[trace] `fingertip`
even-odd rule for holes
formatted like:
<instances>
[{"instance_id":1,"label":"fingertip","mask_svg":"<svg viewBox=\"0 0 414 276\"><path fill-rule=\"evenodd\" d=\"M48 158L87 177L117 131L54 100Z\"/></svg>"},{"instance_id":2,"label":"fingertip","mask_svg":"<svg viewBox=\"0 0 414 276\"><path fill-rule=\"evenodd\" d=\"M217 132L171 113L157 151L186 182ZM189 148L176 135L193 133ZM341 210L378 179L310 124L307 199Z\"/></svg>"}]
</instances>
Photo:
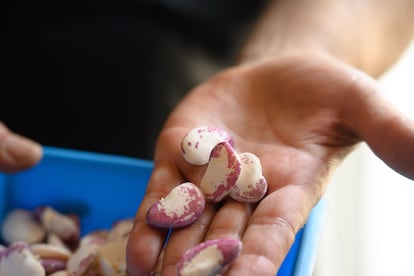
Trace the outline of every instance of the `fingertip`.
<instances>
[{"instance_id":1,"label":"fingertip","mask_svg":"<svg viewBox=\"0 0 414 276\"><path fill-rule=\"evenodd\" d=\"M6 171L11 172L26 169L35 165L40 161L43 155L43 151L42 146L38 143L27 138L11 132L7 132L3 137L1 142L0 151L0 156L1 168Z\"/></svg>"}]
</instances>

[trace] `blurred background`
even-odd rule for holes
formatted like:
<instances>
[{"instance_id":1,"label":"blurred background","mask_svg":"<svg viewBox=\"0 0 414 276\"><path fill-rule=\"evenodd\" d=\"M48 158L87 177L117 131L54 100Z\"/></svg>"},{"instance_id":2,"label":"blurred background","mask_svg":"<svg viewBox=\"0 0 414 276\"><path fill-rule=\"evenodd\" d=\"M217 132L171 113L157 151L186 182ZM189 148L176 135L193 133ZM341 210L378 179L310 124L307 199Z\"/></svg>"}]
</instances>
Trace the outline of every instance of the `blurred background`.
<instances>
[{"instance_id":1,"label":"blurred background","mask_svg":"<svg viewBox=\"0 0 414 276\"><path fill-rule=\"evenodd\" d=\"M391 275L406 276L414 275L414 182L394 172L375 156L365 144L361 144L358 149L345 160L334 175L326 195L327 207L326 219L321 238L315 269L314 276L368 276L372 275L379 276ZM399 61L379 80L388 98L403 112L414 119L414 40Z\"/></svg>"}]
</instances>

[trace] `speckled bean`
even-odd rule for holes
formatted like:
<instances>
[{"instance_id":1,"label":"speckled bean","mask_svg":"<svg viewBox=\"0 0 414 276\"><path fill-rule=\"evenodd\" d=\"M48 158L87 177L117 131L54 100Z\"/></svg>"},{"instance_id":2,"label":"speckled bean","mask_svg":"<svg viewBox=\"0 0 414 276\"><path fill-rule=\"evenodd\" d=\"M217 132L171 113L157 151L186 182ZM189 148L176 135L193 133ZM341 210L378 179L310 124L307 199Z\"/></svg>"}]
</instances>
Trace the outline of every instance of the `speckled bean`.
<instances>
[{"instance_id":1,"label":"speckled bean","mask_svg":"<svg viewBox=\"0 0 414 276\"><path fill-rule=\"evenodd\" d=\"M190 182L186 182L177 186L173 189L163 198L154 203L148 210L146 218L148 224L156 227L169 228L177 228L186 226L192 223L200 217L205 207L205 198L201 190L194 184Z\"/></svg>"},{"instance_id":2,"label":"speckled bean","mask_svg":"<svg viewBox=\"0 0 414 276\"><path fill-rule=\"evenodd\" d=\"M205 193L206 199L212 202L218 202L228 195L230 191L235 184L239 176L241 168L241 163L237 153L229 143L224 142L215 146L211 153L210 160L206 170L201 180L200 185L201 190Z\"/></svg>"},{"instance_id":3,"label":"speckled bean","mask_svg":"<svg viewBox=\"0 0 414 276\"><path fill-rule=\"evenodd\" d=\"M233 146L234 144L232 137L225 131L220 129L206 126L200 126L190 130L183 138L181 145L181 150L184 158L190 163L196 165L203 165L208 163L212 149L218 144L222 142L227 142Z\"/></svg>"},{"instance_id":4,"label":"speckled bean","mask_svg":"<svg viewBox=\"0 0 414 276\"><path fill-rule=\"evenodd\" d=\"M242 242L238 239L226 237L227 238L220 238L213 240L209 240L198 245L186 251L181 257L177 265L177 276L215 276L228 264L238 256L242 247Z\"/></svg>"},{"instance_id":5,"label":"speckled bean","mask_svg":"<svg viewBox=\"0 0 414 276\"><path fill-rule=\"evenodd\" d=\"M230 192L230 197L238 201L248 203L260 201L263 198L267 191L267 182L265 178L262 173L262 169L261 164L259 158L255 155L251 153L246 152L239 155L241 162L241 169L240 174L234 186Z\"/></svg>"}]
</instances>

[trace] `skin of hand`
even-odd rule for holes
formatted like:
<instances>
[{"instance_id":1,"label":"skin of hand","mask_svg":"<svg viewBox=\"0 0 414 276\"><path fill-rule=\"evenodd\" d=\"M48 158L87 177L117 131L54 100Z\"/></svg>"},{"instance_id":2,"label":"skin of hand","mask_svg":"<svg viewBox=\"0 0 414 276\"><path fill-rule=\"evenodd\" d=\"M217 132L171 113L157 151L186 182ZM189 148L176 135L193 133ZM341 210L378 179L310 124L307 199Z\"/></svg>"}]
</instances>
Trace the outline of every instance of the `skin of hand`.
<instances>
[{"instance_id":1,"label":"skin of hand","mask_svg":"<svg viewBox=\"0 0 414 276\"><path fill-rule=\"evenodd\" d=\"M311 209L323 195L331 174L337 166L359 142L365 141L378 156L393 169L414 180L414 122L400 113L384 99L375 81L366 74L327 55L293 55L278 59L241 65L224 71L190 92L169 117L159 137L154 159L154 170L149 182L146 195L140 205L127 247L127 264L130 275L149 275L153 270L162 271L162 275L175 275L177 262L184 251L205 240L226 236L235 236L243 241L242 253L227 269L225 275L275 275L294 240L295 234L304 225ZM267 195L257 204L244 204L228 199L222 204L214 206L209 203L201 218L191 226L173 231L164 252L163 263L157 263L167 232L147 225L145 221L146 212L154 202L167 194L173 187L185 181L199 182L205 168L188 164L181 155L180 147L181 139L188 130L200 125L208 125L224 129L233 135L237 152L253 152L261 159L264 175L268 181L269 187Z\"/></svg>"},{"instance_id":2,"label":"skin of hand","mask_svg":"<svg viewBox=\"0 0 414 276\"><path fill-rule=\"evenodd\" d=\"M37 143L27 138L17 134L11 131L0 121L0 171L7 172L14 172L23 170L33 166L38 163L41 159L43 154L41 146Z\"/></svg>"}]
</instances>

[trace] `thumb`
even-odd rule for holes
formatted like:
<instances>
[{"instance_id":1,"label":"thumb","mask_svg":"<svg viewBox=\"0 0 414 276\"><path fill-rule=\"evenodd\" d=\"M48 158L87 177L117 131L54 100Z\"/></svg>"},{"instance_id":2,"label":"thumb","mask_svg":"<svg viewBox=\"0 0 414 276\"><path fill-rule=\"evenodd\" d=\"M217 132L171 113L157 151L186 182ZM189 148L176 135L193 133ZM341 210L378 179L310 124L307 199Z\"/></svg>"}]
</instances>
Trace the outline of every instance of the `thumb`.
<instances>
[{"instance_id":1,"label":"thumb","mask_svg":"<svg viewBox=\"0 0 414 276\"><path fill-rule=\"evenodd\" d=\"M384 96L376 81L367 75L361 73L355 79L350 89L349 100L346 101L346 115L354 126L357 132L379 158L381 159L389 166L399 173L414 180L414 120L405 115L395 108Z\"/></svg>"},{"instance_id":2,"label":"thumb","mask_svg":"<svg viewBox=\"0 0 414 276\"><path fill-rule=\"evenodd\" d=\"M12 172L25 169L30 167L34 165L39 162L42 156L42 150L41 146L37 143L24 137L14 133L9 130L4 124L0 122L0 171Z\"/></svg>"}]
</instances>

